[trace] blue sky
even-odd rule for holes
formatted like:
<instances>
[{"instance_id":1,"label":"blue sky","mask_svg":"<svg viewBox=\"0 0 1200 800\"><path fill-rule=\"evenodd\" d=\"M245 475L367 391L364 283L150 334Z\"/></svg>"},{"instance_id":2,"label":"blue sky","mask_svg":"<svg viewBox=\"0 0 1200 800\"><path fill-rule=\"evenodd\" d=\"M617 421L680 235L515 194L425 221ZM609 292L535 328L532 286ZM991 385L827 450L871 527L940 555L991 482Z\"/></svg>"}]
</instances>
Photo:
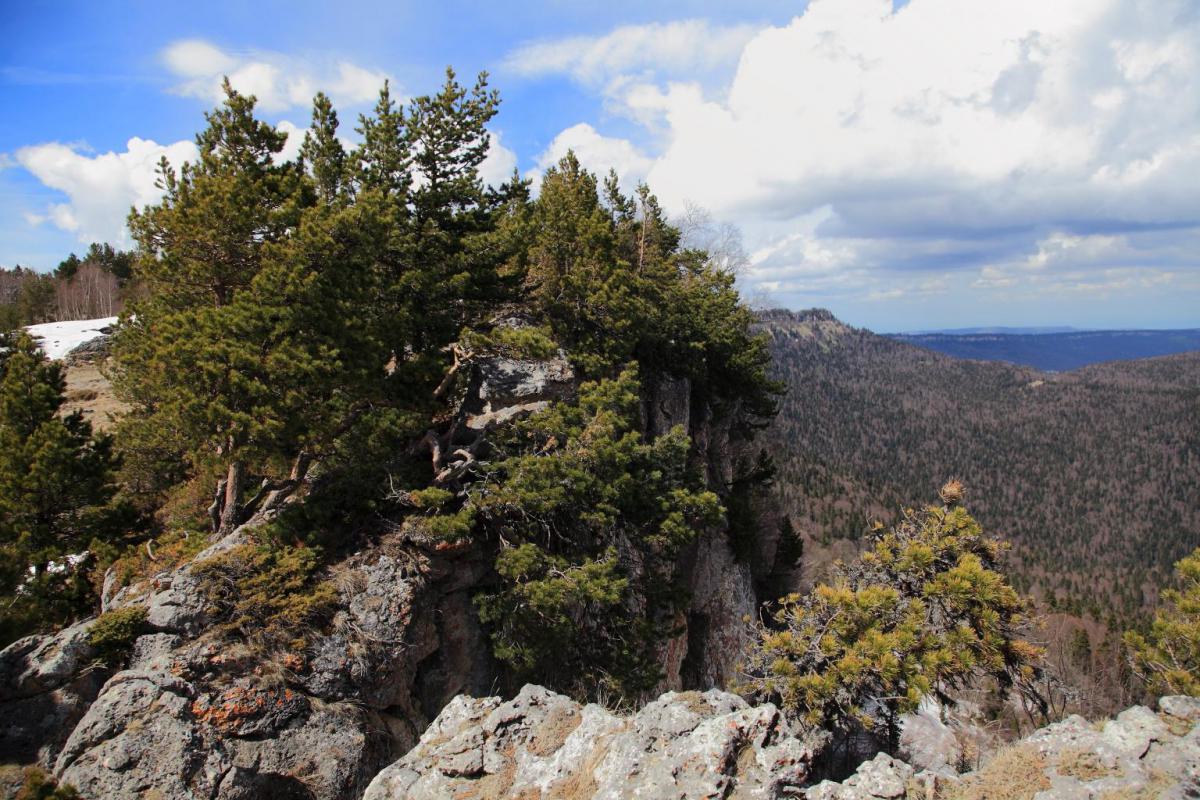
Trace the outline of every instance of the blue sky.
<instances>
[{"instance_id":1,"label":"blue sky","mask_svg":"<svg viewBox=\"0 0 1200 800\"><path fill-rule=\"evenodd\" d=\"M613 2L600 3L5 3L0 79L5 121L0 127L0 264L48 268L95 237L122 243L124 215L131 204L154 201L150 166L160 153L183 160L223 72L261 96L263 117L292 131L306 125L310 93L321 88L334 95L347 136L384 75L406 96L435 90L447 64L467 78L486 68L503 98L489 170L499 176L515 165L534 178L570 146L594 170L616 167L630 182L645 179L700 241L740 244L741 286L758 303L793 307L826 306L847 321L880 330L989 325L1069 324L1084 327L1200 327L1200 12L1189 0L1014 0L1002 4L981 0L816 0L804 2Z\"/></svg>"}]
</instances>

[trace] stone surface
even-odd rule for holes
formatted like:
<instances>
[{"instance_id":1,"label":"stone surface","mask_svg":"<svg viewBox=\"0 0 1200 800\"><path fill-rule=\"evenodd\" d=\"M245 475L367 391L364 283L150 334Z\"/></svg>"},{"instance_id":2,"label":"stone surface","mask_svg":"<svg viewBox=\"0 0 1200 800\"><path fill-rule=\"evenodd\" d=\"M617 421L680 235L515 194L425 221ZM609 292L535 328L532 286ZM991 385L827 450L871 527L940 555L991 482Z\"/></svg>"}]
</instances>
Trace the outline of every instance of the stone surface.
<instances>
[{"instance_id":1,"label":"stone surface","mask_svg":"<svg viewBox=\"0 0 1200 800\"><path fill-rule=\"evenodd\" d=\"M547 407L551 401L565 399L573 395L575 388L575 374L566 356L561 350L555 357L544 360L520 359L498 356L481 358L472 363L466 396L461 406L466 428L476 431L480 431Z\"/></svg>"},{"instance_id":2,"label":"stone surface","mask_svg":"<svg viewBox=\"0 0 1200 800\"><path fill-rule=\"evenodd\" d=\"M956 771L962 758L963 750L953 729L943 721L940 707L930 699L922 702L916 713L903 715L901 719L900 750L902 757L916 769L939 772Z\"/></svg>"},{"instance_id":3,"label":"stone surface","mask_svg":"<svg viewBox=\"0 0 1200 800\"><path fill-rule=\"evenodd\" d=\"M87 641L92 621L85 621L51 635L24 637L0 652L0 763L37 763L45 767L52 765L59 750L98 693L110 673L100 665L94 664L94 651Z\"/></svg>"},{"instance_id":4,"label":"stone surface","mask_svg":"<svg viewBox=\"0 0 1200 800\"><path fill-rule=\"evenodd\" d=\"M851 796L867 798L884 798L889 800L904 797L908 781L912 776L914 771L910 765L880 752L875 758L860 765L855 774L843 782L843 790L849 790Z\"/></svg>"},{"instance_id":5,"label":"stone surface","mask_svg":"<svg viewBox=\"0 0 1200 800\"><path fill-rule=\"evenodd\" d=\"M1154 712L1143 706L1135 706L1123 711L1113 720L1106 723L1102 733L1106 742L1119 752L1135 758L1141 758L1149 749L1152 742L1162 740L1168 732L1166 725Z\"/></svg>"},{"instance_id":6,"label":"stone surface","mask_svg":"<svg viewBox=\"0 0 1200 800\"><path fill-rule=\"evenodd\" d=\"M98 361L102 361L108 357L111 346L111 338L112 326L101 329L101 334L79 344L70 350L63 358L64 363L70 366Z\"/></svg>"},{"instance_id":7,"label":"stone surface","mask_svg":"<svg viewBox=\"0 0 1200 800\"><path fill-rule=\"evenodd\" d=\"M717 691L668 693L630 717L618 716L596 705L583 706L538 686L526 686L515 699L503 704L498 698L455 698L422 736L420 743L402 759L380 773L367 789L366 800L390 800L457 797L500 798L536 797L621 798L695 798L720 797L771 798L794 796L807 779L813 749L790 732L774 706L749 707L740 697Z\"/></svg>"},{"instance_id":8,"label":"stone surface","mask_svg":"<svg viewBox=\"0 0 1200 800\"><path fill-rule=\"evenodd\" d=\"M1177 695L1175 696L1165 696L1160 699L1158 704L1161 711L1169 716L1192 721L1200 721L1200 698Z\"/></svg>"},{"instance_id":9,"label":"stone surface","mask_svg":"<svg viewBox=\"0 0 1200 800\"><path fill-rule=\"evenodd\" d=\"M85 797L142 797L148 790L164 800L204 797L237 800L265 797L353 797L361 793L372 771L371 751L380 749L377 721L353 706L313 707L307 699L286 689L236 686L206 696L197 685L165 672L128 670L114 676L67 741L54 769L62 781L75 785Z\"/></svg>"}]
</instances>

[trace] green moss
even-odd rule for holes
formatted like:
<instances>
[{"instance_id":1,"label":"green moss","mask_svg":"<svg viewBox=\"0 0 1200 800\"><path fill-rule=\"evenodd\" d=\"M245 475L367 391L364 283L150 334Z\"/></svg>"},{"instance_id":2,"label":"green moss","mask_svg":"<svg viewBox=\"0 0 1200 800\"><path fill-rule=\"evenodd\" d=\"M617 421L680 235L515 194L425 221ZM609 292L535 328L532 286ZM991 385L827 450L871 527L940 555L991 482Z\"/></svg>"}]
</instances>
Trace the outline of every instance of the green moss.
<instances>
[{"instance_id":1,"label":"green moss","mask_svg":"<svg viewBox=\"0 0 1200 800\"><path fill-rule=\"evenodd\" d=\"M144 632L147 614L144 606L131 606L103 613L89 631L89 644L96 649L99 659L109 664L116 664L126 657L136 639Z\"/></svg>"},{"instance_id":2,"label":"green moss","mask_svg":"<svg viewBox=\"0 0 1200 800\"><path fill-rule=\"evenodd\" d=\"M302 545L276 546L244 544L197 564L194 572L201 580L204 592L229 631L241 634L244 638L296 645L303 642L305 634L318 626L331 614L338 596L333 584L317 577L322 564L319 549Z\"/></svg>"},{"instance_id":3,"label":"green moss","mask_svg":"<svg viewBox=\"0 0 1200 800\"><path fill-rule=\"evenodd\" d=\"M14 800L80 800L81 796L70 784L60 784L49 774L37 766L29 766L24 769L21 787L14 796Z\"/></svg>"}]
</instances>

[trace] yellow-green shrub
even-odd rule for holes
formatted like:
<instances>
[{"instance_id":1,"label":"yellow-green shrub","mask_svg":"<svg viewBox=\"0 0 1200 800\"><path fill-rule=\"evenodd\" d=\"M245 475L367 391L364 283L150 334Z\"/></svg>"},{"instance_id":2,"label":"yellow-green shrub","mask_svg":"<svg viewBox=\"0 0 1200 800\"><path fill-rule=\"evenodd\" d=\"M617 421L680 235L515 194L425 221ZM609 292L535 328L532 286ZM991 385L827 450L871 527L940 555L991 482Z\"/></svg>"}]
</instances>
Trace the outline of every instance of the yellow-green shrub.
<instances>
[{"instance_id":1,"label":"yellow-green shrub","mask_svg":"<svg viewBox=\"0 0 1200 800\"><path fill-rule=\"evenodd\" d=\"M144 632L147 612L144 606L129 606L104 613L95 622L89 632L88 639L90 645L95 648L99 659L110 664L114 664L123 659L137 638Z\"/></svg>"}]
</instances>

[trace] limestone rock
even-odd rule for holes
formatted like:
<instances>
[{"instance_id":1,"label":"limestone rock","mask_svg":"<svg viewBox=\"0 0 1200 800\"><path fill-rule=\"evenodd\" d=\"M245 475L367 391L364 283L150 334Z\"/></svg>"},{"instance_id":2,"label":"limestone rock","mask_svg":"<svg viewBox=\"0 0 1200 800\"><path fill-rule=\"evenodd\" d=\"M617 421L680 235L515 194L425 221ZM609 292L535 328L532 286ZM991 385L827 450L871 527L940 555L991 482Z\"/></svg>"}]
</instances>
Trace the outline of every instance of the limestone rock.
<instances>
[{"instance_id":1,"label":"limestone rock","mask_svg":"<svg viewBox=\"0 0 1200 800\"><path fill-rule=\"evenodd\" d=\"M1135 706L1120 713L1115 719L1106 723L1103 732L1105 741L1119 752L1140 759L1148 750L1152 742L1162 740L1168 732L1165 723L1149 709L1143 706Z\"/></svg>"},{"instance_id":2,"label":"limestone rock","mask_svg":"<svg viewBox=\"0 0 1200 800\"><path fill-rule=\"evenodd\" d=\"M110 354L113 326L107 326L99 330L101 334L77 345L68 352L63 358L64 364L71 366L105 360Z\"/></svg>"},{"instance_id":3,"label":"limestone rock","mask_svg":"<svg viewBox=\"0 0 1200 800\"><path fill-rule=\"evenodd\" d=\"M94 657L95 653L87 640L94 620L86 620L64 629L56 634L28 636L15 642L0 652L0 701L34 695L58 688L73 679Z\"/></svg>"},{"instance_id":4,"label":"limestone rock","mask_svg":"<svg viewBox=\"0 0 1200 800\"><path fill-rule=\"evenodd\" d=\"M550 402L570 397L575 392L575 374L564 352L560 351L554 357L542 360L512 358L503 356L492 356L478 359L472 366L466 397L461 406L467 429L478 431L548 407Z\"/></svg>"},{"instance_id":5,"label":"limestone rock","mask_svg":"<svg viewBox=\"0 0 1200 800\"><path fill-rule=\"evenodd\" d=\"M1174 717L1195 722L1200 720L1200 698L1178 695L1173 696L1165 696L1159 699L1159 708L1165 714Z\"/></svg>"},{"instance_id":6,"label":"limestone rock","mask_svg":"<svg viewBox=\"0 0 1200 800\"><path fill-rule=\"evenodd\" d=\"M361 792L370 776L373 750L381 748L379 720L353 707L313 707L306 698L284 689L241 685L207 696L196 685L166 672L129 670L114 675L71 736L58 759L56 772L61 780L75 785L85 797L139 797L149 790L165 800L210 796L224 800L248 800L259 797L351 798Z\"/></svg>"},{"instance_id":7,"label":"limestone rock","mask_svg":"<svg viewBox=\"0 0 1200 800\"><path fill-rule=\"evenodd\" d=\"M366 791L365 800L395 800L471 796L494 799L539 796L594 798L658 797L687 798L727 797L770 798L793 796L808 778L813 749L790 732L774 706L749 707L741 698L720 691L667 693L632 717L620 717L596 705L583 706L538 686L526 686L514 700L456 698L449 704L409 754L379 774Z\"/></svg>"},{"instance_id":8,"label":"limestone rock","mask_svg":"<svg viewBox=\"0 0 1200 800\"><path fill-rule=\"evenodd\" d=\"M915 768L937 772L955 771L962 758L962 748L953 730L943 721L939 705L928 700L923 702L915 713L904 715L901 719L900 750L905 760Z\"/></svg>"},{"instance_id":9,"label":"limestone rock","mask_svg":"<svg viewBox=\"0 0 1200 800\"><path fill-rule=\"evenodd\" d=\"M93 664L94 651L88 642L88 634L94 621L89 620L69 627L55 634L26 637L15 642L0 652L0 762L35 763L50 767L66 739L98 694L109 674L102 666Z\"/></svg>"},{"instance_id":10,"label":"limestone rock","mask_svg":"<svg viewBox=\"0 0 1200 800\"><path fill-rule=\"evenodd\" d=\"M895 799L904 797L908 780L914 775L912 767L881 752L875 758L860 765L854 775L844 781L843 787L851 792L850 797Z\"/></svg>"}]
</instances>

